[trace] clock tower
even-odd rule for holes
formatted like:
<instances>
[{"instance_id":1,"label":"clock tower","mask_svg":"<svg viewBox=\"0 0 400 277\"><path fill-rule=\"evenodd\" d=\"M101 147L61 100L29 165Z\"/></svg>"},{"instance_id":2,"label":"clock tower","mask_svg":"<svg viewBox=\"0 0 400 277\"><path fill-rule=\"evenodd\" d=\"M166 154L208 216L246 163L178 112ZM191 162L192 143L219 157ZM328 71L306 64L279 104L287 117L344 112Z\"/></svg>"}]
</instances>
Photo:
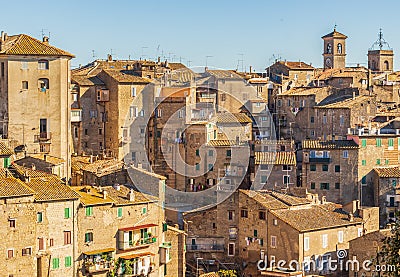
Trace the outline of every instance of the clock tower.
<instances>
[{"instance_id":1,"label":"clock tower","mask_svg":"<svg viewBox=\"0 0 400 277\"><path fill-rule=\"evenodd\" d=\"M346 53L345 42L347 36L341 33L336 31L336 27L335 25L333 32L330 33L322 37L324 41L323 60L323 69L338 68L344 68L345 66Z\"/></svg>"}]
</instances>

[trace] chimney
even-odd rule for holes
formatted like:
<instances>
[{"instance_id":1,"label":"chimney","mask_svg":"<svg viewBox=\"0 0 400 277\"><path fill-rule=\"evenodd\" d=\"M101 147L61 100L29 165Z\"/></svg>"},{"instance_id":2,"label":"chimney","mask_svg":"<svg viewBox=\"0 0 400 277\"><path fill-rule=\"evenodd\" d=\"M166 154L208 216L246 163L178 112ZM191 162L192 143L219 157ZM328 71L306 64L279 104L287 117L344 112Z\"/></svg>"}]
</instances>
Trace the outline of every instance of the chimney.
<instances>
[{"instance_id":1,"label":"chimney","mask_svg":"<svg viewBox=\"0 0 400 277\"><path fill-rule=\"evenodd\" d=\"M127 196L130 202L131 200L131 202L135 201L135 195L133 189L130 189L130 190Z\"/></svg>"},{"instance_id":2,"label":"chimney","mask_svg":"<svg viewBox=\"0 0 400 277\"><path fill-rule=\"evenodd\" d=\"M47 154L45 154L43 155L44 161L48 162L47 161Z\"/></svg>"},{"instance_id":3,"label":"chimney","mask_svg":"<svg viewBox=\"0 0 400 277\"><path fill-rule=\"evenodd\" d=\"M31 167L32 170L36 170L36 168L35 164L32 164Z\"/></svg>"},{"instance_id":4,"label":"chimney","mask_svg":"<svg viewBox=\"0 0 400 277\"><path fill-rule=\"evenodd\" d=\"M117 183L116 182L113 186L114 189L118 191L120 191L120 185Z\"/></svg>"},{"instance_id":5,"label":"chimney","mask_svg":"<svg viewBox=\"0 0 400 277\"><path fill-rule=\"evenodd\" d=\"M49 45L49 37L48 36L44 36L42 40L44 44Z\"/></svg>"},{"instance_id":6,"label":"chimney","mask_svg":"<svg viewBox=\"0 0 400 277\"><path fill-rule=\"evenodd\" d=\"M107 59L109 62L112 61L112 56L113 55L109 54L107 55Z\"/></svg>"},{"instance_id":7,"label":"chimney","mask_svg":"<svg viewBox=\"0 0 400 277\"><path fill-rule=\"evenodd\" d=\"M107 191L104 190L102 191L103 199L105 199L107 198Z\"/></svg>"},{"instance_id":8,"label":"chimney","mask_svg":"<svg viewBox=\"0 0 400 277\"><path fill-rule=\"evenodd\" d=\"M349 213L348 216L348 218L349 222L353 222L354 221L354 217L353 213Z\"/></svg>"},{"instance_id":9,"label":"chimney","mask_svg":"<svg viewBox=\"0 0 400 277\"><path fill-rule=\"evenodd\" d=\"M26 183L30 183L30 176L26 175L25 177L25 181Z\"/></svg>"},{"instance_id":10,"label":"chimney","mask_svg":"<svg viewBox=\"0 0 400 277\"><path fill-rule=\"evenodd\" d=\"M160 63L160 57L158 57L157 62L159 65Z\"/></svg>"},{"instance_id":11,"label":"chimney","mask_svg":"<svg viewBox=\"0 0 400 277\"><path fill-rule=\"evenodd\" d=\"M252 66L250 66L249 69L250 73L252 73Z\"/></svg>"}]
</instances>

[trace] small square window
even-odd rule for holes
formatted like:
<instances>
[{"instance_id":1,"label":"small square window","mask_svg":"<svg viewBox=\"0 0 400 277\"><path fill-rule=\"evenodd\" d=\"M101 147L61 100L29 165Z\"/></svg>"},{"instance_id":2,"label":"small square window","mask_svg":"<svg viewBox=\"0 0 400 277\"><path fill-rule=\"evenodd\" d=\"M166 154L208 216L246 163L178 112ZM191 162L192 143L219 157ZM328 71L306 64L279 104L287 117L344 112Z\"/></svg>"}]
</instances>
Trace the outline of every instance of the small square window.
<instances>
[{"instance_id":1,"label":"small square window","mask_svg":"<svg viewBox=\"0 0 400 277\"><path fill-rule=\"evenodd\" d=\"M22 256L28 256L32 255L32 247L25 247L27 248L23 248L22 251Z\"/></svg>"},{"instance_id":2,"label":"small square window","mask_svg":"<svg viewBox=\"0 0 400 277\"><path fill-rule=\"evenodd\" d=\"M241 212L241 217L244 218L248 218L248 210L244 209L242 209Z\"/></svg>"},{"instance_id":3,"label":"small square window","mask_svg":"<svg viewBox=\"0 0 400 277\"><path fill-rule=\"evenodd\" d=\"M316 171L316 165L315 164L311 164L310 167L310 171Z\"/></svg>"},{"instance_id":4,"label":"small square window","mask_svg":"<svg viewBox=\"0 0 400 277\"><path fill-rule=\"evenodd\" d=\"M335 183L335 189L340 189L340 183Z\"/></svg>"},{"instance_id":5,"label":"small square window","mask_svg":"<svg viewBox=\"0 0 400 277\"><path fill-rule=\"evenodd\" d=\"M85 243L89 243L93 242L93 234L92 232L88 232L86 233L85 234Z\"/></svg>"},{"instance_id":6,"label":"small square window","mask_svg":"<svg viewBox=\"0 0 400 277\"><path fill-rule=\"evenodd\" d=\"M335 172L340 172L340 165L335 165Z\"/></svg>"},{"instance_id":7,"label":"small square window","mask_svg":"<svg viewBox=\"0 0 400 277\"><path fill-rule=\"evenodd\" d=\"M213 154L213 150L209 150L208 153L209 156L213 156L214 152Z\"/></svg>"},{"instance_id":8,"label":"small square window","mask_svg":"<svg viewBox=\"0 0 400 277\"><path fill-rule=\"evenodd\" d=\"M195 167L196 171L200 170L200 164L198 163L196 163Z\"/></svg>"},{"instance_id":9,"label":"small square window","mask_svg":"<svg viewBox=\"0 0 400 277\"><path fill-rule=\"evenodd\" d=\"M9 219L9 224L10 228L16 228L16 220L14 219Z\"/></svg>"},{"instance_id":10,"label":"small square window","mask_svg":"<svg viewBox=\"0 0 400 277\"><path fill-rule=\"evenodd\" d=\"M94 207L90 206L85 208L85 212L86 216L92 216L93 214L93 208Z\"/></svg>"},{"instance_id":11,"label":"small square window","mask_svg":"<svg viewBox=\"0 0 400 277\"><path fill-rule=\"evenodd\" d=\"M311 182L310 188L313 189L315 189L315 182Z\"/></svg>"},{"instance_id":12,"label":"small square window","mask_svg":"<svg viewBox=\"0 0 400 277\"><path fill-rule=\"evenodd\" d=\"M329 169L328 165L324 164L323 166L322 164L322 171L328 171L328 167Z\"/></svg>"},{"instance_id":13,"label":"small square window","mask_svg":"<svg viewBox=\"0 0 400 277\"><path fill-rule=\"evenodd\" d=\"M264 211L259 211L259 219L261 220L265 220L266 218L266 212Z\"/></svg>"},{"instance_id":14,"label":"small square window","mask_svg":"<svg viewBox=\"0 0 400 277\"><path fill-rule=\"evenodd\" d=\"M43 213L42 212L38 212L37 215L37 222L40 223L43 221Z\"/></svg>"},{"instance_id":15,"label":"small square window","mask_svg":"<svg viewBox=\"0 0 400 277\"><path fill-rule=\"evenodd\" d=\"M343 158L348 158L348 150L344 150L343 153Z\"/></svg>"},{"instance_id":16,"label":"small square window","mask_svg":"<svg viewBox=\"0 0 400 277\"><path fill-rule=\"evenodd\" d=\"M147 209L148 208L144 207L142 209L142 214L146 214L147 213Z\"/></svg>"},{"instance_id":17,"label":"small square window","mask_svg":"<svg viewBox=\"0 0 400 277\"><path fill-rule=\"evenodd\" d=\"M23 90L27 90L28 88L28 81L22 81L22 88Z\"/></svg>"},{"instance_id":18,"label":"small square window","mask_svg":"<svg viewBox=\"0 0 400 277\"><path fill-rule=\"evenodd\" d=\"M7 258L9 259L14 257L14 249L8 249L7 252Z\"/></svg>"}]
</instances>

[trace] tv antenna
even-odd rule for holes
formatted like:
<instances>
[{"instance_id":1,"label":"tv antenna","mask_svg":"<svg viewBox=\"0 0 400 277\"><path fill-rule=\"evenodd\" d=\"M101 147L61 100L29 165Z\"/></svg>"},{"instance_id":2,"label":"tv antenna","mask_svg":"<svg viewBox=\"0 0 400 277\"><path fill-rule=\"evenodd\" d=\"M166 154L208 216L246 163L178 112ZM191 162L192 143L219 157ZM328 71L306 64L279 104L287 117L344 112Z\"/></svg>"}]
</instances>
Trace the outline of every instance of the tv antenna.
<instances>
[{"instance_id":1,"label":"tv antenna","mask_svg":"<svg viewBox=\"0 0 400 277\"><path fill-rule=\"evenodd\" d=\"M241 63L241 72L244 72L244 67L243 62L244 64L244 57L243 59L244 55L243 53L239 53L238 55L242 58L238 60L238 66L239 68L239 63Z\"/></svg>"}]
</instances>

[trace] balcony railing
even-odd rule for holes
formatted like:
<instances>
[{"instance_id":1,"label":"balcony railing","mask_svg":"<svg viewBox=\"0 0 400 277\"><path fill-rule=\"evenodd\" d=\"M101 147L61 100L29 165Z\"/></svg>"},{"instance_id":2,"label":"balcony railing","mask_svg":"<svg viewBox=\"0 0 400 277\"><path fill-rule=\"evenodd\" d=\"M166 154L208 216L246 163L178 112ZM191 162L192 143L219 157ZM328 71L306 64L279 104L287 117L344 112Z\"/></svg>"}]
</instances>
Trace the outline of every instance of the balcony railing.
<instances>
[{"instance_id":1,"label":"balcony railing","mask_svg":"<svg viewBox=\"0 0 400 277\"><path fill-rule=\"evenodd\" d=\"M71 122L81 122L82 120L82 110L80 109L73 109L75 110L71 110Z\"/></svg>"},{"instance_id":2,"label":"balcony railing","mask_svg":"<svg viewBox=\"0 0 400 277\"><path fill-rule=\"evenodd\" d=\"M329 158L324 157L318 158L320 157L315 157L311 158L310 156L309 161L311 163L330 163L331 161L332 160L328 157Z\"/></svg>"},{"instance_id":3,"label":"balcony railing","mask_svg":"<svg viewBox=\"0 0 400 277\"><path fill-rule=\"evenodd\" d=\"M126 241L120 242L119 249L125 250L126 249L131 249L138 248L152 244L157 242L157 238L155 237L149 237L147 238L142 238L138 240L134 241Z\"/></svg>"},{"instance_id":4,"label":"balcony railing","mask_svg":"<svg viewBox=\"0 0 400 277\"><path fill-rule=\"evenodd\" d=\"M224 251L224 245L222 244L191 244L187 245L186 249L188 252L193 251L204 251L215 252Z\"/></svg>"},{"instance_id":5,"label":"balcony railing","mask_svg":"<svg viewBox=\"0 0 400 277\"><path fill-rule=\"evenodd\" d=\"M43 142L50 141L52 136L51 137L51 132L42 132L36 135L34 135L34 141L35 143L39 142Z\"/></svg>"}]
</instances>

